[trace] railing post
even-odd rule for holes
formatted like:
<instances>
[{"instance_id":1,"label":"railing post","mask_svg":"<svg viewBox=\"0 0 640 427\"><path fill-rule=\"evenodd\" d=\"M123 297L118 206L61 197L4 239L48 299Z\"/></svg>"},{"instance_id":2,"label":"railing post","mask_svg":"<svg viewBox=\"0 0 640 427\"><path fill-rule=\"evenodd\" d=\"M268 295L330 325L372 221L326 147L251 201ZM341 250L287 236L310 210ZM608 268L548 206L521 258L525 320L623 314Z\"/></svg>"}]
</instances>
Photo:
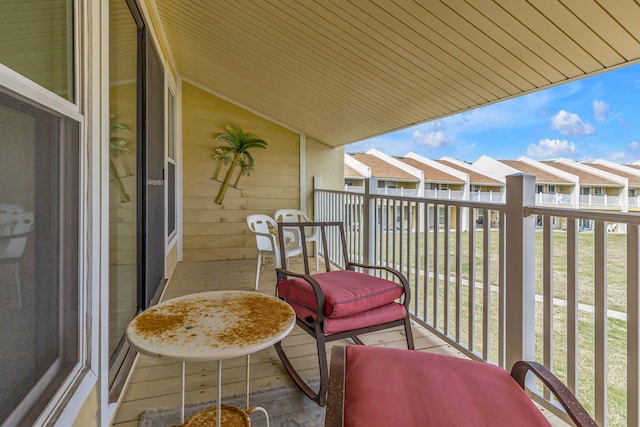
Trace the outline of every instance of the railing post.
<instances>
[{"instance_id":1,"label":"railing post","mask_svg":"<svg viewBox=\"0 0 640 427\"><path fill-rule=\"evenodd\" d=\"M377 187L377 179L372 177L365 180L364 185L363 208L363 259L365 264L374 265L375 263L375 253L374 249L375 241L375 219L376 199L374 196L374 192Z\"/></svg>"},{"instance_id":2,"label":"railing post","mask_svg":"<svg viewBox=\"0 0 640 427\"><path fill-rule=\"evenodd\" d=\"M505 330L506 370L519 360L534 360L535 352L535 216L525 216L524 206L535 205L535 177L526 173L506 176L506 278L505 291L506 295Z\"/></svg>"},{"instance_id":3,"label":"railing post","mask_svg":"<svg viewBox=\"0 0 640 427\"><path fill-rule=\"evenodd\" d=\"M314 192L313 201L314 199L313 208L314 212L313 219L315 221L319 221L321 217L320 213L325 206L320 206L321 202L319 194L316 190L321 189L321 176L313 176L313 186Z\"/></svg>"}]
</instances>

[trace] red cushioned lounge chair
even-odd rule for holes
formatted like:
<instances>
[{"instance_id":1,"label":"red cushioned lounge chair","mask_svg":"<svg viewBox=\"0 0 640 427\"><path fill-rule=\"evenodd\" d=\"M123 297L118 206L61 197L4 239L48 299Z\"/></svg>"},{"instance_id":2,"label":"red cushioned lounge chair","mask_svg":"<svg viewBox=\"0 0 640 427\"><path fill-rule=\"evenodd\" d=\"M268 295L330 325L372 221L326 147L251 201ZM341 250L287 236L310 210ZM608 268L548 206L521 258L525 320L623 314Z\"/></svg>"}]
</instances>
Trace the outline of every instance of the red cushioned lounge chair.
<instances>
[{"instance_id":1,"label":"red cushioned lounge chair","mask_svg":"<svg viewBox=\"0 0 640 427\"><path fill-rule=\"evenodd\" d=\"M434 427L505 426L531 427L550 426L549 422L524 391L526 372L531 372L539 378L555 396L577 426L596 427L596 423L566 386L546 368L534 362L515 362L510 374L503 368L483 362L424 352L381 347L333 346L331 357L331 371L325 427L430 426Z\"/></svg>"},{"instance_id":2,"label":"red cushioned lounge chair","mask_svg":"<svg viewBox=\"0 0 640 427\"><path fill-rule=\"evenodd\" d=\"M328 386L328 367L325 343L350 337L356 344L364 345L357 335L403 325L408 348L413 350L414 346L408 310L410 299L410 291L407 279L400 272L386 267L365 265L349 261L343 224L339 222L301 222L297 223L279 223L278 228L281 254L283 253L284 231L298 230L301 236L305 274L295 273L281 268L276 269L278 281L275 294L292 306L296 313L298 326L315 338L319 362L320 379L319 390L315 391L299 376L286 355L281 342L274 346L287 372L302 391L321 406L325 405ZM326 272L310 275L305 234L305 227L319 229ZM333 247L341 253L343 269L330 271L331 264L328 255L327 236L331 236ZM378 277L355 270L381 272L385 277Z\"/></svg>"}]
</instances>

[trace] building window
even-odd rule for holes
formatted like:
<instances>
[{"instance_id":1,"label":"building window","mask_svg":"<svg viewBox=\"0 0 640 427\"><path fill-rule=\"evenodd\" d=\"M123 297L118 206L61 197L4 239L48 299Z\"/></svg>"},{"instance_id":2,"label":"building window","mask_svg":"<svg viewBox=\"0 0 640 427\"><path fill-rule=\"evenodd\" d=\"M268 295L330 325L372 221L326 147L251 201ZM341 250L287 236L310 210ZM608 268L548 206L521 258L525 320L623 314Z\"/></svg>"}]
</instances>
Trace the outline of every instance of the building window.
<instances>
[{"instance_id":1,"label":"building window","mask_svg":"<svg viewBox=\"0 0 640 427\"><path fill-rule=\"evenodd\" d=\"M555 185L549 185L548 188L548 193L550 194L554 194L556 193L556 189Z\"/></svg>"},{"instance_id":2,"label":"building window","mask_svg":"<svg viewBox=\"0 0 640 427\"><path fill-rule=\"evenodd\" d=\"M590 195L591 193L591 188L589 187L581 187L580 191L581 195Z\"/></svg>"},{"instance_id":3,"label":"building window","mask_svg":"<svg viewBox=\"0 0 640 427\"><path fill-rule=\"evenodd\" d=\"M174 125L175 117L175 96L169 89L168 94L167 141L167 235L170 236L176 232L176 171L175 148L175 129Z\"/></svg>"},{"instance_id":4,"label":"building window","mask_svg":"<svg viewBox=\"0 0 640 427\"><path fill-rule=\"evenodd\" d=\"M536 193L543 193L544 191L544 186L542 185L537 185L536 188Z\"/></svg>"},{"instance_id":5,"label":"building window","mask_svg":"<svg viewBox=\"0 0 640 427\"><path fill-rule=\"evenodd\" d=\"M594 187L594 194L597 195L602 195L603 193L603 188L601 187Z\"/></svg>"},{"instance_id":6,"label":"building window","mask_svg":"<svg viewBox=\"0 0 640 427\"><path fill-rule=\"evenodd\" d=\"M0 425L32 425L65 380L79 362L79 320L82 315L79 308L79 176L80 166L79 145L80 123L0 89L0 140L3 146L0 161L0 320L4 332L0 336Z\"/></svg>"}]
</instances>

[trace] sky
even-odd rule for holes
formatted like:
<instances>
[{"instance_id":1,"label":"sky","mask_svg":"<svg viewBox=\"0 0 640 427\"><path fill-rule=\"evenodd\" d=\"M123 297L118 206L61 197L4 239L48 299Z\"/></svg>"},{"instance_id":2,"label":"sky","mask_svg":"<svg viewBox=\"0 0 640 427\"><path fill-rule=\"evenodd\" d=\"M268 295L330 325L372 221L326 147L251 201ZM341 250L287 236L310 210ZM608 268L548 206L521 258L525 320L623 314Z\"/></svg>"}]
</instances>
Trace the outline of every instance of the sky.
<instances>
[{"instance_id":1,"label":"sky","mask_svg":"<svg viewBox=\"0 0 640 427\"><path fill-rule=\"evenodd\" d=\"M525 156L538 160L552 159L561 157L579 161L604 159L624 164L640 161L640 64L618 69L465 112L345 146L346 153L364 152L371 148L396 156L403 156L412 151L433 160L447 156L470 162L484 155L499 159L514 159Z\"/></svg>"}]
</instances>

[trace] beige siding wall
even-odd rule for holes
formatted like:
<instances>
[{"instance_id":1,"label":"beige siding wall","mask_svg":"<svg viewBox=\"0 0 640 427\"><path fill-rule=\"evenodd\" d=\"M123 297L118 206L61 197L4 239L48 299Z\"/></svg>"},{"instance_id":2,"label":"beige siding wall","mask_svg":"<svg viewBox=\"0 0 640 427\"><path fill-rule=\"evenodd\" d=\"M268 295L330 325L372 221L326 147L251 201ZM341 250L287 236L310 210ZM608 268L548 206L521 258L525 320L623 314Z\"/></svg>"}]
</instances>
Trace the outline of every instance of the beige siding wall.
<instances>
[{"instance_id":1,"label":"beige siding wall","mask_svg":"<svg viewBox=\"0 0 640 427\"><path fill-rule=\"evenodd\" d=\"M73 427L92 427L100 425L98 412L99 402L98 395L96 386L94 387L84 403L77 417L72 426Z\"/></svg>"},{"instance_id":2,"label":"beige siding wall","mask_svg":"<svg viewBox=\"0 0 640 427\"><path fill-rule=\"evenodd\" d=\"M183 167L183 190L184 194L183 209L183 257L185 261L204 260L247 259L256 257L255 237L247 229L246 217L257 212L273 216L276 210L282 208L298 208L300 190L299 135L230 103L188 83L183 83L182 89ZM212 157L213 149L224 143L213 139L231 123L237 123L246 132L255 133L270 144L266 150L257 149L250 151L255 161L254 169L249 176L242 176L237 189L229 187L222 205L213 203L221 183L212 179L218 164ZM224 168L218 179L223 180Z\"/></svg>"},{"instance_id":3,"label":"beige siding wall","mask_svg":"<svg viewBox=\"0 0 640 427\"><path fill-rule=\"evenodd\" d=\"M167 279L170 279L178 263L178 244L175 244L169 251L166 256L165 269L165 275Z\"/></svg>"},{"instance_id":4,"label":"beige siding wall","mask_svg":"<svg viewBox=\"0 0 640 427\"><path fill-rule=\"evenodd\" d=\"M321 189L340 190L344 190L344 151L343 147L330 147L314 139L306 137L306 199L308 217L313 218L314 206L313 197L313 177L319 177Z\"/></svg>"}]
</instances>

